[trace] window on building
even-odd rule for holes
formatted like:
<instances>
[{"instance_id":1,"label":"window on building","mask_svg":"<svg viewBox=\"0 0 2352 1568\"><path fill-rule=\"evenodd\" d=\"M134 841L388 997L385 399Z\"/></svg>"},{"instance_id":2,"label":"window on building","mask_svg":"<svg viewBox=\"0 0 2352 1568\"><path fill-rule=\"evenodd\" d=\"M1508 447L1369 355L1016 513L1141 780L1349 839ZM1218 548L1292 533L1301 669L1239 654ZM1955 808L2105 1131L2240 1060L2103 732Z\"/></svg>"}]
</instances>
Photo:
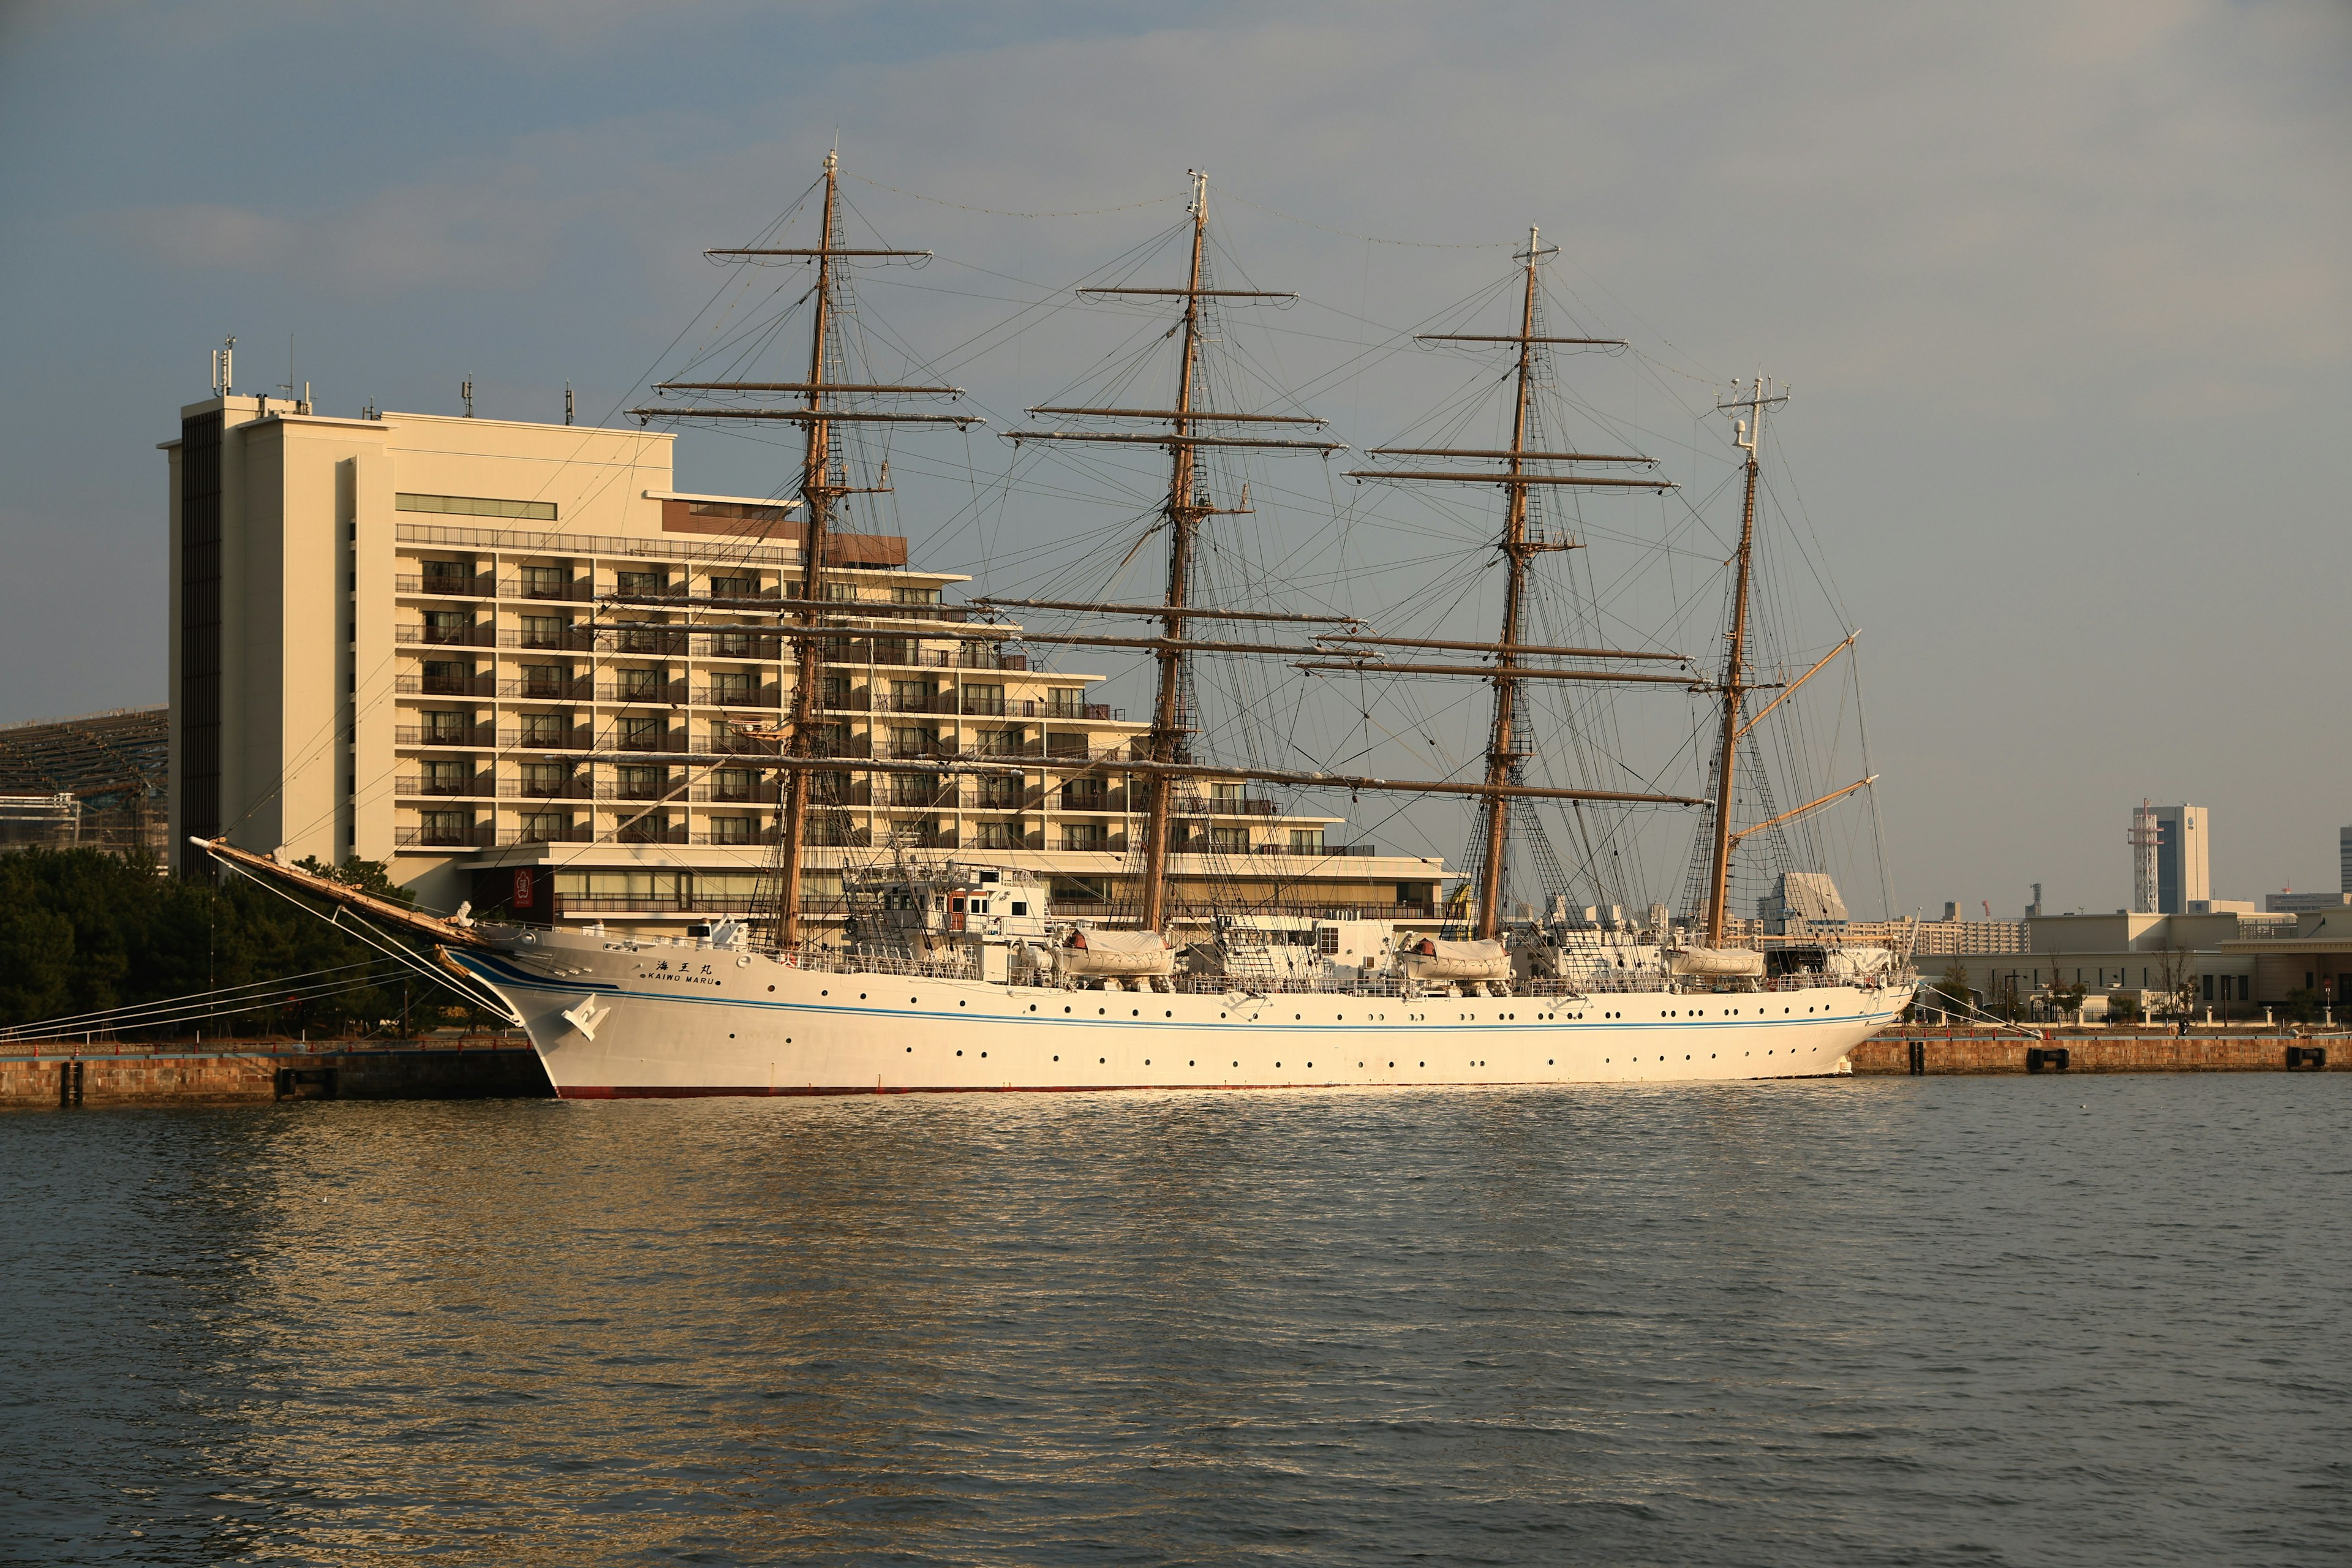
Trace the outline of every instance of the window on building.
<instances>
[{"instance_id":1,"label":"window on building","mask_svg":"<svg viewBox=\"0 0 2352 1568\"><path fill-rule=\"evenodd\" d=\"M523 842L556 842L563 840L570 833L571 820L568 814L554 812L533 812L523 814L520 820L520 837Z\"/></svg>"},{"instance_id":2,"label":"window on building","mask_svg":"<svg viewBox=\"0 0 2352 1568\"><path fill-rule=\"evenodd\" d=\"M633 750L660 750L665 741L665 721L659 716L625 716L619 721L619 738L623 748Z\"/></svg>"},{"instance_id":3,"label":"window on building","mask_svg":"<svg viewBox=\"0 0 2352 1568\"><path fill-rule=\"evenodd\" d=\"M937 731L929 728L911 726L897 726L890 730L890 743L893 755L901 757L917 757L931 755L938 751Z\"/></svg>"},{"instance_id":4,"label":"window on building","mask_svg":"<svg viewBox=\"0 0 2352 1568\"><path fill-rule=\"evenodd\" d=\"M720 816L710 818L710 839L712 843L725 845L747 845L755 841L757 818L747 816Z\"/></svg>"},{"instance_id":5,"label":"window on building","mask_svg":"<svg viewBox=\"0 0 2352 1568\"><path fill-rule=\"evenodd\" d=\"M1054 717L1084 718L1084 702L1085 691L1083 688L1052 688L1048 693L1049 711Z\"/></svg>"},{"instance_id":6,"label":"window on building","mask_svg":"<svg viewBox=\"0 0 2352 1568\"><path fill-rule=\"evenodd\" d=\"M570 725L568 716L558 713L528 713L520 716L521 743L527 746L561 746L568 744Z\"/></svg>"},{"instance_id":7,"label":"window on building","mask_svg":"<svg viewBox=\"0 0 2352 1568\"><path fill-rule=\"evenodd\" d=\"M572 784L572 767L568 763L525 763L520 769L522 791L526 795L551 796L562 794Z\"/></svg>"},{"instance_id":8,"label":"window on building","mask_svg":"<svg viewBox=\"0 0 2352 1568\"><path fill-rule=\"evenodd\" d=\"M745 632L719 632L712 635L709 639L709 652L713 657L732 658L750 658L753 652L751 634Z\"/></svg>"},{"instance_id":9,"label":"window on building","mask_svg":"<svg viewBox=\"0 0 2352 1568\"><path fill-rule=\"evenodd\" d=\"M1022 731L1017 728L1005 729L985 729L976 731L976 744L981 752L987 755L1004 756L1018 755L1022 750Z\"/></svg>"},{"instance_id":10,"label":"window on building","mask_svg":"<svg viewBox=\"0 0 2352 1568\"><path fill-rule=\"evenodd\" d=\"M856 602L859 597L859 585L854 582L828 581L822 584L822 596L825 601L839 602Z\"/></svg>"},{"instance_id":11,"label":"window on building","mask_svg":"<svg viewBox=\"0 0 2352 1568\"><path fill-rule=\"evenodd\" d=\"M850 754L851 743L849 726L844 721L835 721L811 724L807 729L813 752L821 756L843 756Z\"/></svg>"},{"instance_id":12,"label":"window on building","mask_svg":"<svg viewBox=\"0 0 2352 1568\"><path fill-rule=\"evenodd\" d=\"M559 616L524 616L520 618L519 644L525 648L552 648L563 646L567 619Z\"/></svg>"},{"instance_id":13,"label":"window on building","mask_svg":"<svg viewBox=\"0 0 2352 1568\"><path fill-rule=\"evenodd\" d=\"M658 668L625 668L616 671L618 693L623 700L660 700L665 694L664 671Z\"/></svg>"},{"instance_id":14,"label":"window on building","mask_svg":"<svg viewBox=\"0 0 2352 1568\"><path fill-rule=\"evenodd\" d=\"M822 678L821 698L824 707L834 709L845 709L850 707L854 689L851 678L845 675L826 675Z\"/></svg>"},{"instance_id":15,"label":"window on building","mask_svg":"<svg viewBox=\"0 0 2352 1568\"><path fill-rule=\"evenodd\" d=\"M569 682L569 669L562 665L527 665L520 668L520 691L522 696L545 699L562 696Z\"/></svg>"},{"instance_id":16,"label":"window on building","mask_svg":"<svg viewBox=\"0 0 2352 1568\"><path fill-rule=\"evenodd\" d=\"M429 610L423 613L424 640L428 643L460 644L470 642L475 623L474 613L469 610Z\"/></svg>"},{"instance_id":17,"label":"window on building","mask_svg":"<svg viewBox=\"0 0 2352 1568\"><path fill-rule=\"evenodd\" d=\"M719 769L710 774L710 798L715 801L748 802L755 798L755 774L748 769Z\"/></svg>"},{"instance_id":18,"label":"window on building","mask_svg":"<svg viewBox=\"0 0 2352 1568\"><path fill-rule=\"evenodd\" d=\"M473 672L471 661L446 660L423 661L421 686L423 691L429 694L468 694Z\"/></svg>"},{"instance_id":19,"label":"window on building","mask_svg":"<svg viewBox=\"0 0 2352 1568\"><path fill-rule=\"evenodd\" d=\"M616 592L624 597L646 597L662 595L667 590L666 575L662 571L623 569L616 573Z\"/></svg>"},{"instance_id":20,"label":"window on building","mask_svg":"<svg viewBox=\"0 0 2352 1568\"><path fill-rule=\"evenodd\" d=\"M1246 853L1250 847L1248 828L1240 826L1212 826L1209 832L1209 841L1212 851L1224 853Z\"/></svg>"},{"instance_id":21,"label":"window on building","mask_svg":"<svg viewBox=\"0 0 2352 1568\"><path fill-rule=\"evenodd\" d=\"M1215 808L1222 811L1238 811L1244 797L1244 785L1239 783L1217 782L1210 784L1210 799Z\"/></svg>"},{"instance_id":22,"label":"window on building","mask_svg":"<svg viewBox=\"0 0 2352 1568\"><path fill-rule=\"evenodd\" d=\"M1095 823L1082 824L1064 824L1062 829L1062 847L1066 851L1101 851L1108 847L1108 832L1105 825Z\"/></svg>"},{"instance_id":23,"label":"window on building","mask_svg":"<svg viewBox=\"0 0 2352 1568\"><path fill-rule=\"evenodd\" d=\"M428 845L469 845L473 838L473 817L470 812L459 810L438 810L420 813L420 841Z\"/></svg>"},{"instance_id":24,"label":"window on building","mask_svg":"<svg viewBox=\"0 0 2352 1568\"><path fill-rule=\"evenodd\" d=\"M929 711L934 689L929 681L919 679L895 679L890 682L891 702L894 710L917 712Z\"/></svg>"},{"instance_id":25,"label":"window on building","mask_svg":"<svg viewBox=\"0 0 2352 1568\"><path fill-rule=\"evenodd\" d=\"M976 781L977 803L983 808L1006 809L1017 807L1021 802L1024 780L1014 776L1003 774L982 774Z\"/></svg>"},{"instance_id":26,"label":"window on building","mask_svg":"<svg viewBox=\"0 0 2352 1568\"><path fill-rule=\"evenodd\" d=\"M902 605L929 605L942 603L942 591L937 587L918 587L894 586L891 590L892 603Z\"/></svg>"},{"instance_id":27,"label":"window on building","mask_svg":"<svg viewBox=\"0 0 2352 1568\"><path fill-rule=\"evenodd\" d=\"M556 521L558 510L553 502L399 492L395 496L395 510L512 518Z\"/></svg>"},{"instance_id":28,"label":"window on building","mask_svg":"<svg viewBox=\"0 0 2352 1568\"><path fill-rule=\"evenodd\" d=\"M888 666L906 666L919 663L913 646L907 639L877 637L872 644L872 657L876 664Z\"/></svg>"},{"instance_id":29,"label":"window on building","mask_svg":"<svg viewBox=\"0 0 2352 1568\"><path fill-rule=\"evenodd\" d=\"M1013 823L1001 820L988 820L977 824L978 847L989 849L1011 849L1016 847Z\"/></svg>"},{"instance_id":30,"label":"window on building","mask_svg":"<svg viewBox=\"0 0 2352 1568\"><path fill-rule=\"evenodd\" d=\"M518 572L518 585L523 598L568 598L571 589L571 572L567 566L543 565L522 565Z\"/></svg>"},{"instance_id":31,"label":"window on building","mask_svg":"<svg viewBox=\"0 0 2352 1568\"><path fill-rule=\"evenodd\" d=\"M1288 835L1290 854L1297 855L1322 855L1325 851L1324 829L1320 827L1290 829Z\"/></svg>"},{"instance_id":32,"label":"window on building","mask_svg":"<svg viewBox=\"0 0 2352 1568\"><path fill-rule=\"evenodd\" d=\"M750 706L753 700L752 678L751 673L740 671L715 671L710 674L710 701L719 706Z\"/></svg>"},{"instance_id":33,"label":"window on building","mask_svg":"<svg viewBox=\"0 0 2352 1568\"><path fill-rule=\"evenodd\" d=\"M709 594L713 599L732 599L755 597L758 591L758 581L756 577L735 575L713 575L709 580Z\"/></svg>"},{"instance_id":34,"label":"window on building","mask_svg":"<svg viewBox=\"0 0 2352 1568\"><path fill-rule=\"evenodd\" d=\"M1107 782L1099 778L1071 779L1062 786L1062 809L1083 811L1099 811L1107 809Z\"/></svg>"},{"instance_id":35,"label":"window on building","mask_svg":"<svg viewBox=\"0 0 2352 1568\"><path fill-rule=\"evenodd\" d=\"M667 791L667 769L658 766L632 764L620 766L616 771L616 789L621 798L641 800L660 798Z\"/></svg>"},{"instance_id":36,"label":"window on building","mask_svg":"<svg viewBox=\"0 0 2352 1568\"><path fill-rule=\"evenodd\" d=\"M428 710L420 714L425 737L429 742L463 742L471 726L471 713L457 710Z\"/></svg>"},{"instance_id":37,"label":"window on building","mask_svg":"<svg viewBox=\"0 0 2352 1568\"><path fill-rule=\"evenodd\" d=\"M951 785L929 774L900 773L890 775L890 797L895 805L923 805L950 804L940 798Z\"/></svg>"},{"instance_id":38,"label":"window on building","mask_svg":"<svg viewBox=\"0 0 2352 1568\"><path fill-rule=\"evenodd\" d=\"M439 795L456 795L470 793L473 774L473 763L466 761L436 760L425 762L424 781L425 793Z\"/></svg>"},{"instance_id":39,"label":"window on building","mask_svg":"<svg viewBox=\"0 0 2352 1568\"><path fill-rule=\"evenodd\" d=\"M962 689L962 705L964 713L982 715L1002 715L1005 710L1004 688L1000 684L966 684Z\"/></svg>"},{"instance_id":40,"label":"window on building","mask_svg":"<svg viewBox=\"0 0 2352 1568\"><path fill-rule=\"evenodd\" d=\"M421 563L424 590L429 593L461 594L470 591L474 574L471 561L428 560Z\"/></svg>"}]
</instances>

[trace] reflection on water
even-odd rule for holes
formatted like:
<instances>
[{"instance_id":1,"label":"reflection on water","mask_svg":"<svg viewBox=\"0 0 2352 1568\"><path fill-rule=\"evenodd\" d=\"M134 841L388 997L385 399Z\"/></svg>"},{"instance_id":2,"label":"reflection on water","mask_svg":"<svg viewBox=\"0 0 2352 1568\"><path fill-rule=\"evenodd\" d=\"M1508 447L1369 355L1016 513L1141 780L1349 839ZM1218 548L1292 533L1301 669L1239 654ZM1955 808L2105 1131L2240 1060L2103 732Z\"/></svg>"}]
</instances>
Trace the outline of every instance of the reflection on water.
<instances>
[{"instance_id":1,"label":"reflection on water","mask_svg":"<svg viewBox=\"0 0 2352 1568\"><path fill-rule=\"evenodd\" d=\"M25 1114L0 1119L0 1300L15 1331L0 1439L9 1560L140 1563L473 1561L1356 1562L2322 1562L2352 1550L2352 1394L2341 1353L2352 1263L2343 1135L2352 1079L1938 1079L1513 1092L920 1097L860 1101L355 1105Z\"/></svg>"}]
</instances>

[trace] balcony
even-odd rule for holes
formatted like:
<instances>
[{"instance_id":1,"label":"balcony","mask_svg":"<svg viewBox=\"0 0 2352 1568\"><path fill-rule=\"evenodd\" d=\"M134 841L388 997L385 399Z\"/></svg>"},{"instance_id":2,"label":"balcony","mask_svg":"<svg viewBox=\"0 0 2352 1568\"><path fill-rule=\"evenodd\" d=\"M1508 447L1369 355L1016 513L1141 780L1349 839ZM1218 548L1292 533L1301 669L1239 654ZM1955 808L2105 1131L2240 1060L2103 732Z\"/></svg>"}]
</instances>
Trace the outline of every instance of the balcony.
<instances>
[{"instance_id":1,"label":"balcony","mask_svg":"<svg viewBox=\"0 0 2352 1568\"><path fill-rule=\"evenodd\" d=\"M494 694L495 679L488 675L466 676L400 675L395 677L395 694L487 697Z\"/></svg>"},{"instance_id":2,"label":"balcony","mask_svg":"<svg viewBox=\"0 0 2352 1568\"><path fill-rule=\"evenodd\" d=\"M483 823L461 828L437 828L420 826L399 826L395 828L395 845L399 847L436 847L457 848L488 847L492 842L492 829L490 824Z\"/></svg>"},{"instance_id":3,"label":"balcony","mask_svg":"<svg viewBox=\"0 0 2352 1568\"><path fill-rule=\"evenodd\" d=\"M400 776L395 779L395 796L492 797L496 785L494 776L487 773L460 777L436 777L429 774Z\"/></svg>"},{"instance_id":4,"label":"balcony","mask_svg":"<svg viewBox=\"0 0 2352 1568\"><path fill-rule=\"evenodd\" d=\"M493 581L488 574L466 575L428 574L421 575L399 574L394 577L394 592L400 595L488 598L493 596Z\"/></svg>"},{"instance_id":5,"label":"balcony","mask_svg":"<svg viewBox=\"0 0 2352 1568\"><path fill-rule=\"evenodd\" d=\"M860 667L1024 670L1030 668L1028 655L980 654L969 648L959 650L931 650L904 647L888 639L845 638L828 647L823 657L827 665Z\"/></svg>"},{"instance_id":6,"label":"balcony","mask_svg":"<svg viewBox=\"0 0 2352 1568\"><path fill-rule=\"evenodd\" d=\"M779 829L772 824L761 826L746 835L737 836L731 830L698 832L690 835L690 845L700 847L735 847L772 846L779 842Z\"/></svg>"},{"instance_id":7,"label":"balcony","mask_svg":"<svg viewBox=\"0 0 2352 1568\"><path fill-rule=\"evenodd\" d=\"M775 742L738 732L731 732L721 735L716 733L710 737L708 749L711 752L725 755L773 756L778 754Z\"/></svg>"},{"instance_id":8,"label":"balcony","mask_svg":"<svg viewBox=\"0 0 2352 1568\"><path fill-rule=\"evenodd\" d=\"M877 693L871 698L871 711L886 713L954 714L959 710L954 692L905 697Z\"/></svg>"},{"instance_id":9,"label":"balcony","mask_svg":"<svg viewBox=\"0 0 2352 1568\"><path fill-rule=\"evenodd\" d=\"M887 805L893 807L954 809L961 804L958 784L952 780L934 781L920 775L894 775L887 795Z\"/></svg>"},{"instance_id":10,"label":"balcony","mask_svg":"<svg viewBox=\"0 0 2352 1568\"><path fill-rule=\"evenodd\" d=\"M567 728L528 729L501 731L498 742L500 750L543 751L577 751L593 749L593 731L584 725Z\"/></svg>"},{"instance_id":11,"label":"balcony","mask_svg":"<svg viewBox=\"0 0 2352 1568\"><path fill-rule=\"evenodd\" d=\"M604 749L640 752L680 752L686 750L687 736L683 730L655 730L647 731L628 732L614 727L606 731Z\"/></svg>"},{"instance_id":12,"label":"balcony","mask_svg":"<svg viewBox=\"0 0 2352 1568\"><path fill-rule=\"evenodd\" d=\"M502 629L499 632L496 646L501 648L557 651L591 651L598 646L595 627L584 626L564 626L554 629L525 628Z\"/></svg>"},{"instance_id":13,"label":"balcony","mask_svg":"<svg viewBox=\"0 0 2352 1568\"><path fill-rule=\"evenodd\" d=\"M497 692L499 697L526 700L547 701L577 701L589 700L593 690L593 681L585 676L542 679L527 676L518 679L509 679L499 683Z\"/></svg>"},{"instance_id":14,"label":"balcony","mask_svg":"<svg viewBox=\"0 0 2352 1568\"><path fill-rule=\"evenodd\" d=\"M746 789L729 789L715 785L698 784L692 786L687 798L698 804L728 805L775 805L781 802L782 791L775 782L756 783ZM812 789L812 802L815 802L817 791ZM842 804L839 800L823 804Z\"/></svg>"},{"instance_id":15,"label":"balcony","mask_svg":"<svg viewBox=\"0 0 2352 1568\"><path fill-rule=\"evenodd\" d=\"M497 744L495 726L478 723L455 726L398 727L394 731L395 744L401 746L440 746L488 748Z\"/></svg>"},{"instance_id":16,"label":"balcony","mask_svg":"<svg viewBox=\"0 0 2352 1568\"><path fill-rule=\"evenodd\" d=\"M688 628L649 626L604 627L596 633L596 646L607 652L627 656L677 658L688 656L690 640Z\"/></svg>"},{"instance_id":17,"label":"balcony","mask_svg":"<svg viewBox=\"0 0 2352 1568\"><path fill-rule=\"evenodd\" d=\"M502 847L561 843L586 844L594 842L593 828L581 824L558 827L538 828L526 825L521 826L500 829L497 836L497 843Z\"/></svg>"},{"instance_id":18,"label":"balcony","mask_svg":"<svg viewBox=\"0 0 2352 1568\"><path fill-rule=\"evenodd\" d=\"M776 660L783 656L783 638L745 632L721 632L718 633L696 633L692 639L694 656L707 658Z\"/></svg>"},{"instance_id":19,"label":"balcony","mask_svg":"<svg viewBox=\"0 0 2352 1568\"><path fill-rule=\"evenodd\" d=\"M597 687L597 700L608 703L638 703L673 706L685 702L687 695L687 684L683 679L646 683L604 683Z\"/></svg>"},{"instance_id":20,"label":"balcony","mask_svg":"<svg viewBox=\"0 0 2352 1568\"><path fill-rule=\"evenodd\" d=\"M742 687L714 686L697 689L691 699L692 705L703 707L775 710L780 706L782 688L773 685Z\"/></svg>"},{"instance_id":21,"label":"balcony","mask_svg":"<svg viewBox=\"0 0 2352 1568\"><path fill-rule=\"evenodd\" d=\"M487 623L464 626L440 626L419 624L403 625L395 627L395 642L402 645L444 647L492 647L496 635L495 628Z\"/></svg>"},{"instance_id":22,"label":"balcony","mask_svg":"<svg viewBox=\"0 0 2352 1568\"><path fill-rule=\"evenodd\" d=\"M593 795L593 786L586 777L574 776L558 783L541 783L529 780L506 779L499 782L496 795L502 800L586 800Z\"/></svg>"},{"instance_id":23,"label":"balcony","mask_svg":"<svg viewBox=\"0 0 2352 1568\"><path fill-rule=\"evenodd\" d=\"M1175 809L1185 815L1240 816L1270 817L1281 815L1276 802L1255 797L1212 796L1205 799L1195 797L1178 800Z\"/></svg>"},{"instance_id":24,"label":"balcony","mask_svg":"<svg viewBox=\"0 0 2352 1568\"><path fill-rule=\"evenodd\" d=\"M632 784L616 781L600 781L593 785L593 798L599 801L629 801L644 803L662 801L680 793L678 784L672 781L663 780L650 783Z\"/></svg>"},{"instance_id":25,"label":"balcony","mask_svg":"<svg viewBox=\"0 0 2352 1568\"><path fill-rule=\"evenodd\" d=\"M632 845L667 845L684 846L688 843L688 833L683 824L670 825L650 817L622 824L612 836L612 842Z\"/></svg>"},{"instance_id":26,"label":"balcony","mask_svg":"<svg viewBox=\"0 0 2352 1568\"><path fill-rule=\"evenodd\" d=\"M537 601L585 602L594 597L592 581L584 577L575 577L561 582L536 582L518 577L506 579L499 584L498 594L500 598Z\"/></svg>"}]
</instances>

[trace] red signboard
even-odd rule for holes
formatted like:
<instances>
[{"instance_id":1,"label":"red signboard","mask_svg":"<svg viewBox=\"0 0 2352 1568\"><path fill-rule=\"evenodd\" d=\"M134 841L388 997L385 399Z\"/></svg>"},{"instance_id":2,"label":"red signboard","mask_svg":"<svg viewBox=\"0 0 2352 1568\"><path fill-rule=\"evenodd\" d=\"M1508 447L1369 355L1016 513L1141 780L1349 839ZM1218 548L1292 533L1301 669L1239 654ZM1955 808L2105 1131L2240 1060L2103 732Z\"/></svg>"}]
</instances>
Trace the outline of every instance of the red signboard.
<instances>
[{"instance_id":1,"label":"red signboard","mask_svg":"<svg viewBox=\"0 0 2352 1568\"><path fill-rule=\"evenodd\" d=\"M533 874L528 868L514 870L512 904L515 909L520 910L533 908Z\"/></svg>"}]
</instances>

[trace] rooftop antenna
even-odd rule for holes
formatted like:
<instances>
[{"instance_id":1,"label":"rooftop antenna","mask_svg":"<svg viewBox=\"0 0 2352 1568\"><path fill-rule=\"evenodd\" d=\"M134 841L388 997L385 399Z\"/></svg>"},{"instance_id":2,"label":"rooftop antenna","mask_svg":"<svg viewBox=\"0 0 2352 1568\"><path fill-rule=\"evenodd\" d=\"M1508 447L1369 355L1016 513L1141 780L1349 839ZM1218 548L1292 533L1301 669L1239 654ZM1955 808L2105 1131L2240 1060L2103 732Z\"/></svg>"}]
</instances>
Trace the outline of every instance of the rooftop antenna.
<instances>
[{"instance_id":1,"label":"rooftop antenna","mask_svg":"<svg viewBox=\"0 0 2352 1568\"><path fill-rule=\"evenodd\" d=\"M461 397L464 404L465 413L464 416L470 419L474 417L473 397L473 384L469 376L461 382Z\"/></svg>"},{"instance_id":2,"label":"rooftop antenna","mask_svg":"<svg viewBox=\"0 0 2352 1568\"><path fill-rule=\"evenodd\" d=\"M224 339L224 346L212 352L212 390L215 396L224 398L230 395L233 377L233 350L236 339L233 335Z\"/></svg>"},{"instance_id":3,"label":"rooftop antenna","mask_svg":"<svg viewBox=\"0 0 2352 1568\"><path fill-rule=\"evenodd\" d=\"M574 425L574 405L573 391L568 380L564 389L563 404L564 411L563 424L568 426Z\"/></svg>"}]
</instances>

